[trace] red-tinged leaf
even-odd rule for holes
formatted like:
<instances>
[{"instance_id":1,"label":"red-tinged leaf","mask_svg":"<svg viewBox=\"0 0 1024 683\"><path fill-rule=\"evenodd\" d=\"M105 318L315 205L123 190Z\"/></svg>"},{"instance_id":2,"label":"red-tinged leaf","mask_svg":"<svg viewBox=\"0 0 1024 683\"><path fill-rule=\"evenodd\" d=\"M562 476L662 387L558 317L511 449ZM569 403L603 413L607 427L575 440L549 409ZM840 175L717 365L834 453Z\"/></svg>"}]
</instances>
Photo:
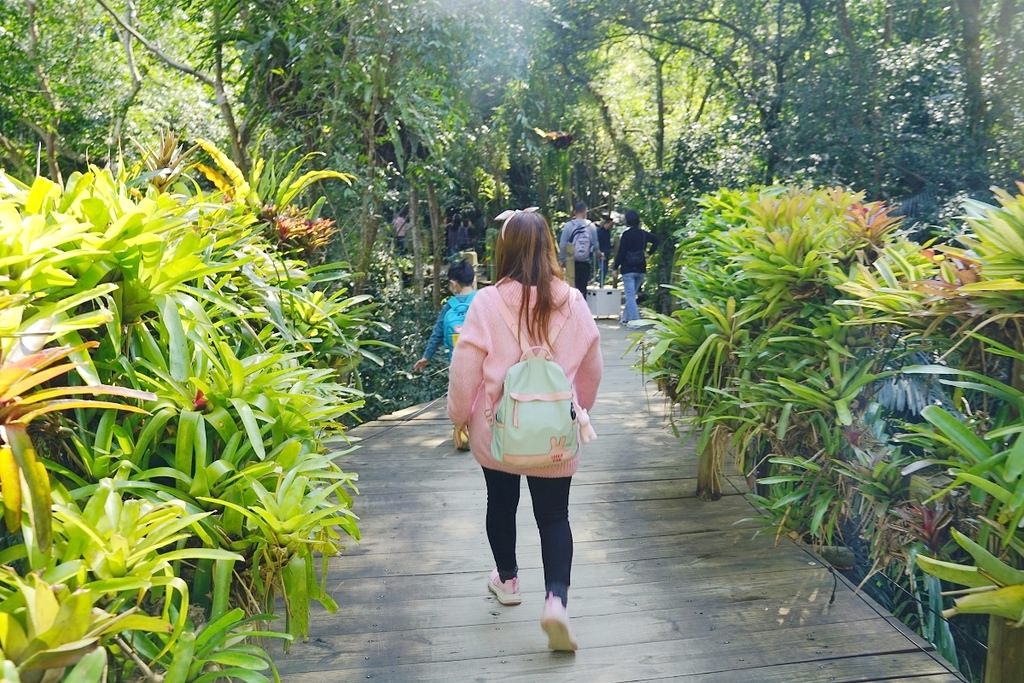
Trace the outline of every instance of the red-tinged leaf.
<instances>
[{"instance_id":1,"label":"red-tinged leaf","mask_svg":"<svg viewBox=\"0 0 1024 683\"><path fill-rule=\"evenodd\" d=\"M70 399L53 401L42 407L22 414L13 421L19 424L26 425L41 415L59 411L80 408L107 408L142 414L149 414L147 410L130 405L96 400L79 400Z\"/></svg>"},{"instance_id":2,"label":"red-tinged leaf","mask_svg":"<svg viewBox=\"0 0 1024 683\"><path fill-rule=\"evenodd\" d=\"M77 366L73 363L66 363L36 372L25 378L16 382L7 389L7 391L0 395L0 401L8 401L26 392L31 388L68 372Z\"/></svg>"},{"instance_id":3,"label":"red-tinged leaf","mask_svg":"<svg viewBox=\"0 0 1024 683\"><path fill-rule=\"evenodd\" d=\"M98 385L96 386L73 386L48 389L37 392L25 397L20 403L22 405L33 404L60 398L67 395L114 395L146 401L154 401L158 398L155 393L122 387L107 385Z\"/></svg>"},{"instance_id":4,"label":"red-tinged leaf","mask_svg":"<svg viewBox=\"0 0 1024 683\"><path fill-rule=\"evenodd\" d=\"M5 362L4 367L13 369L33 371L50 365L57 360L68 356L82 349L98 347L99 343L95 341L91 341L73 346L51 347Z\"/></svg>"},{"instance_id":5,"label":"red-tinged leaf","mask_svg":"<svg viewBox=\"0 0 1024 683\"><path fill-rule=\"evenodd\" d=\"M48 348L13 360L9 358L5 360L0 371L0 392L6 394L13 384L18 383L37 371L49 366L56 362L81 350L98 346L98 342L91 341L79 345Z\"/></svg>"}]
</instances>

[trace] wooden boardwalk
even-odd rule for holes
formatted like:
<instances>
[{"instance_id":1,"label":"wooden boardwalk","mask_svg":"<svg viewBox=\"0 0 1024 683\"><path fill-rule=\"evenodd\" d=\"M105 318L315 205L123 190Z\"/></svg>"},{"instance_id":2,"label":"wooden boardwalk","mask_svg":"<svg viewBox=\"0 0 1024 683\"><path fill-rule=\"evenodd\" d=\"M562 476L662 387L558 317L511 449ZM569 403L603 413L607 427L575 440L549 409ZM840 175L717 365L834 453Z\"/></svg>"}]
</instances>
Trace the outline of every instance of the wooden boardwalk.
<instances>
[{"instance_id":1,"label":"wooden boardwalk","mask_svg":"<svg viewBox=\"0 0 1024 683\"><path fill-rule=\"evenodd\" d=\"M923 643L798 546L784 540L776 546L770 533L753 537L755 512L736 491L713 504L694 499L695 460L692 445L681 446L668 427L662 398L644 384L626 356L626 333L605 322L601 325L606 372L593 417L600 439L588 447L570 495L570 518L576 543L569 607L581 649L576 655L549 652L538 622L544 596L539 541L525 489L519 515L519 557L524 598L521 606L501 607L485 589L492 561L483 526L485 500L483 477L473 458L452 448L443 400L393 415L355 429L363 444L343 465L359 473L361 494L356 503L365 540L331 562L328 585L341 609L335 614L313 611L311 640L275 657L284 681L327 683L375 680L390 683L485 681L584 681L588 683L631 681L773 682L902 681L933 683L961 680Z\"/></svg>"}]
</instances>

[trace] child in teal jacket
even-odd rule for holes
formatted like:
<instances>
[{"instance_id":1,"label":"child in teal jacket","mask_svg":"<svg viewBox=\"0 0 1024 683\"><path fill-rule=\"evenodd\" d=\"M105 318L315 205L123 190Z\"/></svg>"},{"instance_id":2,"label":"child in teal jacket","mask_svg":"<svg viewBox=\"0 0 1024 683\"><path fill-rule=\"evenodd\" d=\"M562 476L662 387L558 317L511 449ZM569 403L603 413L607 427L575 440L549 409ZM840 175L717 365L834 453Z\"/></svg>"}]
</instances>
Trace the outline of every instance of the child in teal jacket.
<instances>
[{"instance_id":1,"label":"child in teal jacket","mask_svg":"<svg viewBox=\"0 0 1024 683\"><path fill-rule=\"evenodd\" d=\"M419 372L425 369L441 344L444 343L449 361L470 304L476 294L474 269L468 261L463 260L450 266L448 272L449 285L452 295L443 304L421 358L413 366L414 371ZM456 447L460 450L468 450L468 433L454 433L453 437Z\"/></svg>"}]
</instances>

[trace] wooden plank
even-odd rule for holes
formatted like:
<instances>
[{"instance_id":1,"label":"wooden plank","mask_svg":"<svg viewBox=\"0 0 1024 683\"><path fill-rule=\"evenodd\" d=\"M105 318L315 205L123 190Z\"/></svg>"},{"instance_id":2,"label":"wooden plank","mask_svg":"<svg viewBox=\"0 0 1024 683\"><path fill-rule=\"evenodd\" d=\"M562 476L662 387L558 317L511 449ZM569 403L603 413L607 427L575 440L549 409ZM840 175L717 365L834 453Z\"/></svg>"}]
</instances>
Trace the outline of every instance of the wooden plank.
<instances>
[{"instance_id":1,"label":"wooden plank","mask_svg":"<svg viewBox=\"0 0 1024 683\"><path fill-rule=\"evenodd\" d=\"M749 531L732 530L647 537L628 537L620 539L592 541L578 541L574 543L574 567L603 563L624 563L637 564L645 561L675 559L676 567L695 567L706 573L717 567L727 567L742 571L791 568L825 566L809 563L806 556L791 553L777 558L768 541L751 542ZM474 546L431 548L372 550L353 548L345 555L332 559L329 575L349 579L360 577L437 574L489 571L491 551L485 542ZM518 562L522 570L540 568L539 543L518 543Z\"/></svg>"},{"instance_id":2,"label":"wooden plank","mask_svg":"<svg viewBox=\"0 0 1024 683\"><path fill-rule=\"evenodd\" d=\"M483 475L475 477L455 480L454 486L446 481L444 491L393 492L389 491L380 492L372 484L364 484L355 507L359 514L376 513L395 509L412 510L433 506L443 496L445 509L449 512L480 509L485 497ZM574 482L570 497L570 506L579 506L585 503L613 503L691 498L696 497L696 478L677 478L634 482L597 483L589 484ZM528 493L524 491L524 499L528 498Z\"/></svg>"},{"instance_id":3,"label":"wooden plank","mask_svg":"<svg viewBox=\"0 0 1024 683\"><path fill-rule=\"evenodd\" d=\"M403 468L420 461L425 461L429 464L436 460L439 454L459 454L463 460L472 462L471 455L458 453L451 444L451 429L447 428L443 431L424 432L403 428L386 433L383 437L362 440L359 444L359 449L350 460L365 465L377 463L400 464ZM621 467L628 468L635 465L646 466L657 464L670 464L693 456L692 445L669 442L655 435L623 433L602 434L596 441L584 446L582 450L581 464L592 462L612 462ZM622 454L629 454L629 459L623 460Z\"/></svg>"},{"instance_id":4,"label":"wooden plank","mask_svg":"<svg viewBox=\"0 0 1024 683\"><path fill-rule=\"evenodd\" d=\"M895 678L879 678L873 680L882 681L889 683L962 683L967 680L964 677L950 673L924 676L907 676Z\"/></svg>"},{"instance_id":5,"label":"wooden plank","mask_svg":"<svg viewBox=\"0 0 1024 683\"><path fill-rule=\"evenodd\" d=\"M357 500L365 500L378 495L425 492L436 493L458 491L472 491L482 494L484 489L483 474L479 468L468 467L460 461L457 465L443 465L439 463L434 469L435 474L444 475L444 482L438 482L436 478L395 476L393 466L386 472L378 470L368 474L366 468L356 465L354 469L358 473L360 494ZM682 480L695 484L695 464L691 467L678 465L625 468L600 467L582 467L573 480L572 498L576 498L581 488L589 485L628 484Z\"/></svg>"},{"instance_id":6,"label":"wooden plank","mask_svg":"<svg viewBox=\"0 0 1024 683\"><path fill-rule=\"evenodd\" d=\"M668 682L691 683L826 683L865 683L877 681L899 681L907 683L952 683L962 680L947 671L926 653L910 653L858 656L735 670L703 673L695 675L649 678L635 683L663 683Z\"/></svg>"},{"instance_id":7,"label":"wooden plank","mask_svg":"<svg viewBox=\"0 0 1024 683\"><path fill-rule=\"evenodd\" d=\"M612 563L590 563L574 567L572 574L572 591L587 588L645 584L653 582L675 581L681 588L710 576L725 581L742 581L747 577L763 573L806 571L832 579L819 564L810 564L792 554L770 562L764 558L752 561L749 557L728 556L724 553L684 558L662 558ZM350 575L346 572L328 571L327 589L340 605L351 607L369 604L395 604L422 598L426 590L432 599L481 596L486 577L492 564L482 550L480 563L466 571L425 575L413 574L385 573L377 576ZM524 592L538 591L544 583L538 554L531 555L520 553L520 577Z\"/></svg>"},{"instance_id":8,"label":"wooden plank","mask_svg":"<svg viewBox=\"0 0 1024 683\"><path fill-rule=\"evenodd\" d=\"M601 438L587 446L569 501L575 543L570 609L583 649L574 656L548 652L537 623L544 593L539 541L525 484L517 524L517 552L525 604L505 609L484 588L492 560L484 528L485 494L481 471L470 455L452 449L444 399L387 416L351 431L360 448L339 458L340 466L360 473L362 492L355 505L366 540L331 561L326 584L342 609L335 615L314 609L311 614L312 639L274 657L287 681L379 680L389 683L443 681L608 681L797 682L910 680L929 683L956 679L939 659L921 649L921 640L890 623L891 617L788 540L776 545L771 532L752 538L761 521L741 493L747 487L741 475L726 477L727 497L710 504L694 498L697 459L693 439L674 437L669 425L685 429L688 418L669 406L623 355L626 335L616 327L602 328L606 371L594 417Z\"/></svg>"},{"instance_id":9,"label":"wooden plank","mask_svg":"<svg viewBox=\"0 0 1024 683\"><path fill-rule=\"evenodd\" d=\"M758 630L754 623L746 623L747 612L733 610L716 627L687 617L684 609L649 611L625 622L602 617L573 619L582 649L574 655L545 652L542 635L536 622L518 622L482 627L440 629L367 635L363 640L351 637L324 638L293 646L293 655L279 666L289 681L313 680L291 676L298 673L329 672L338 679L353 680L366 676L385 681L450 682L454 664L472 672L473 681L583 680L595 683L698 674L873 654L914 652L904 638L893 638L890 626L876 619L832 623L825 629L822 622L782 629Z\"/></svg>"},{"instance_id":10,"label":"wooden plank","mask_svg":"<svg viewBox=\"0 0 1024 683\"><path fill-rule=\"evenodd\" d=\"M837 620L856 620L870 618L873 614L869 607L848 591L837 592L835 602L830 603L832 581L826 573L797 569L746 575L741 572L725 575L720 572L691 572L684 581L668 571L659 580L647 581L642 577L631 577L628 582L578 586L575 582L569 594L573 617L621 615L626 619L641 611L662 609L669 604L685 605L691 612L707 616L723 609L737 609L752 613L769 613L778 627L806 623L808 618L833 613ZM421 588L430 586L429 577L420 583L420 592L409 591L403 595L386 594L386 606L378 599L354 608L350 605L337 614L317 613L312 618L312 636L352 633L408 630L410 625L427 624L436 628L536 620L543 597L540 571L532 571L523 576L524 603L522 607L502 608L485 589L486 573L482 571L474 577L475 596L438 596Z\"/></svg>"},{"instance_id":11,"label":"wooden plank","mask_svg":"<svg viewBox=\"0 0 1024 683\"><path fill-rule=\"evenodd\" d=\"M625 530L633 534L639 525L644 525L646 535L691 532L718 528L722 529L741 525L741 520L754 518L756 514L742 496L727 496L711 504L695 498L674 498L662 500L641 500L624 503L589 502L571 503L570 518L574 531L588 538L582 539L618 537L611 534ZM478 515L447 514L444 501L439 495L433 504L416 510L395 510L375 513L372 523L377 533L384 533L394 538L414 536L447 543L450 533L456 536L475 535L475 531L483 526L483 519ZM528 497L520 502L519 517L532 517ZM712 517L706 514L710 507L718 514Z\"/></svg>"},{"instance_id":12,"label":"wooden plank","mask_svg":"<svg viewBox=\"0 0 1024 683\"><path fill-rule=\"evenodd\" d=\"M363 547L380 552L425 550L432 547L459 548L487 547L482 513L473 517L445 516L443 509L425 510L422 519L411 514L389 515L386 526L374 525L372 532L364 529ZM628 538L637 535L653 536L744 528L756 530L762 522L751 519L743 522L739 513L719 520L711 518L687 515L685 510L668 513L663 517L648 516L631 518L633 522L642 523L642 528L629 524L616 515L617 510L590 510L586 514L580 513L570 516L574 539L580 542ZM529 547L539 543L531 515L528 511L523 511L517 520L521 547Z\"/></svg>"}]
</instances>

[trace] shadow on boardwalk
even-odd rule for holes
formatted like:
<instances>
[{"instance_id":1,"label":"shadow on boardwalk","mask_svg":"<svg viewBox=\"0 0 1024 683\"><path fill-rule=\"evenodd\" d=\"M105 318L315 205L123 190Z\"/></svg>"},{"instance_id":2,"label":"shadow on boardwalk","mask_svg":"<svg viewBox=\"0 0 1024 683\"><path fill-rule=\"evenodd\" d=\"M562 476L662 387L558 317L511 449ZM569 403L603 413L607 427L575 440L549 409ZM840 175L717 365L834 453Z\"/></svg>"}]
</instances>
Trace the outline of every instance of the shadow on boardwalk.
<instances>
[{"instance_id":1,"label":"shadow on boardwalk","mask_svg":"<svg viewBox=\"0 0 1024 683\"><path fill-rule=\"evenodd\" d=\"M631 366L625 332L605 322L601 329L606 372L593 417L600 438L588 447L571 492L570 517L576 542L569 610L582 649L575 655L549 653L539 623L544 591L538 537L525 490L518 520L523 605L503 608L485 590L492 561L483 526L485 503L483 478L473 458L452 448L443 400L380 419L353 431L364 443L343 466L359 473L362 495L355 501L365 540L331 563L328 584L341 609L334 615L318 610L312 615L311 639L276 657L284 681L334 682L585 681L589 683L655 680L785 682L912 680L919 683L960 680L919 640L903 633L897 622L833 576L817 559L786 540L776 547L769 534L753 538L752 508L735 492L712 504L694 499L696 465L692 445L680 445L667 426L664 402Z\"/></svg>"}]
</instances>

